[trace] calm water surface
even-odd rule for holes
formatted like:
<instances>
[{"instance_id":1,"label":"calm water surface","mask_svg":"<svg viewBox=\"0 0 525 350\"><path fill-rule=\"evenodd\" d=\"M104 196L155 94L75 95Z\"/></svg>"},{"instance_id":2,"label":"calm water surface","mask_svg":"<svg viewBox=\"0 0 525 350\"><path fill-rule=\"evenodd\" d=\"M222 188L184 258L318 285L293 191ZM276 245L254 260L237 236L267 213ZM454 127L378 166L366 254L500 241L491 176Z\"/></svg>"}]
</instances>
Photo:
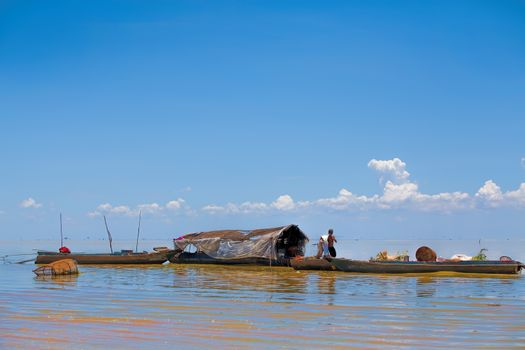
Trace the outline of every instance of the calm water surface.
<instances>
[{"instance_id":1,"label":"calm water surface","mask_svg":"<svg viewBox=\"0 0 525 350\"><path fill-rule=\"evenodd\" d=\"M7 349L108 349L147 349L163 347L261 348L401 348L525 348L525 276L497 277L458 275L391 276L320 272L297 272L291 269L275 267L235 267L191 265L135 266L80 266L81 274L74 277L38 279L32 274L33 264L0 264L0 349Z\"/></svg>"}]
</instances>

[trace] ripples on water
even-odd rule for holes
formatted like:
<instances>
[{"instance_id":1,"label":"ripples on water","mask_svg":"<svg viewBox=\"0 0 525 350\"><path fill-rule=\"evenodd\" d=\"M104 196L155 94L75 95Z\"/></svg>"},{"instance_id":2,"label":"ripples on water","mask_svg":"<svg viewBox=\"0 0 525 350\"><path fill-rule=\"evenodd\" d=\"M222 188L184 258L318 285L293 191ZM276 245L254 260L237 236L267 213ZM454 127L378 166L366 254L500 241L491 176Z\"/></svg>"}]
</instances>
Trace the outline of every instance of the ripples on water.
<instances>
[{"instance_id":1,"label":"ripples on water","mask_svg":"<svg viewBox=\"0 0 525 350\"><path fill-rule=\"evenodd\" d=\"M521 348L525 347L525 281L524 277L424 276L384 276L323 272L301 272L279 267L235 267L204 265L178 265L123 267L80 266L80 276L39 279L32 275L33 265L0 264L0 348L47 349L69 349L74 346L84 349L106 349L110 348L147 349L162 347L265 348L293 348L404 347Z\"/></svg>"}]
</instances>

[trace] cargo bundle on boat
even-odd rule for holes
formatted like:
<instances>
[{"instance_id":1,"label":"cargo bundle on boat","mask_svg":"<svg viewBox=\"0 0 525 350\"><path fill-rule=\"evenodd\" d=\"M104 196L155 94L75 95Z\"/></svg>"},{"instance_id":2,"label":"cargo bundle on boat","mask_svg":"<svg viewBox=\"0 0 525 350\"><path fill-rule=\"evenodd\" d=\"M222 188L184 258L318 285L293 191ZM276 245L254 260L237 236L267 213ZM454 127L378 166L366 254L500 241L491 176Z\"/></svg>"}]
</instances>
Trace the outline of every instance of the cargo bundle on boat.
<instances>
[{"instance_id":1,"label":"cargo bundle on boat","mask_svg":"<svg viewBox=\"0 0 525 350\"><path fill-rule=\"evenodd\" d=\"M171 263L221 264L236 264L269 265L289 266L291 258L304 255L305 248L308 238L296 224L281 227L251 230L225 230L193 233L182 236L174 240L174 247L179 252L169 259ZM191 246L195 247L195 252L186 251Z\"/></svg>"}]
</instances>

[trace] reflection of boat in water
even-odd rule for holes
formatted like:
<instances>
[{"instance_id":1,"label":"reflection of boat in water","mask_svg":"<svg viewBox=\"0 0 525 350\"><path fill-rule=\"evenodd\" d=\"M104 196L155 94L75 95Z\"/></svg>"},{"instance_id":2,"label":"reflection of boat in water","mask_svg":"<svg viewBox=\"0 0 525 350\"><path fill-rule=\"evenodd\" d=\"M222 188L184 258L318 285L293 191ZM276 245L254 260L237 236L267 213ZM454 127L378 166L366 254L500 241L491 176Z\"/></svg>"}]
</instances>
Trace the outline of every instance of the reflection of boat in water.
<instances>
[{"instance_id":1,"label":"reflection of boat in water","mask_svg":"<svg viewBox=\"0 0 525 350\"><path fill-rule=\"evenodd\" d=\"M47 264L59 260L67 258L75 260L79 264L161 264L167 261L175 253L173 250L158 248L154 248L155 251L151 252L141 252L137 253L128 250L124 250L120 252L110 253L60 253L48 251L39 251L35 261L36 264Z\"/></svg>"},{"instance_id":2,"label":"reflection of boat in water","mask_svg":"<svg viewBox=\"0 0 525 350\"><path fill-rule=\"evenodd\" d=\"M38 276L50 276L67 275L71 275L78 274L78 269L76 261L72 259L60 259L62 260L55 261L51 263L37 268L32 271Z\"/></svg>"},{"instance_id":3,"label":"reflection of boat in water","mask_svg":"<svg viewBox=\"0 0 525 350\"><path fill-rule=\"evenodd\" d=\"M267 266L210 264L205 265L195 264L170 264L165 268L173 270L173 288L181 289L191 289L192 293L205 294L213 293L213 291L218 291L223 298L226 294L229 298L234 298L236 291L248 291L251 293L263 292L268 293L277 293L281 296L273 295L273 298L286 298L288 299L301 298L293 294L303 294L307 292L310 280L303 274L294 273L292 269L284 268L275 268Z\"/></svg>"},{"instance_id":4,"label":"reflection of boat in water","mask_svg":"<svg viewBox=\"0 0 525 350\"><path fill-rule=\"evenodd\" d=\"M332 258L331 263L339 269L346 272L394 274L413 273L450 272L482 274L517 274L524 266L521 262L515 261L492 261L488 260L484 261L456 261L434 262L411 261L407 262L403 261L363 261L340 258Z\"/></svg>"},{"instance_id":5,"label":"reflection of boat in water","mask_svg":"<svg viewBox=\"0 0 525 350\"><path fill-rule=\"evenodd\" d=\"M182 236L174 240L174 244L179 253L174 255L170 259L171 263L218 264L233 265L237 264L262 265L289 266L291 259L297 256L303 256L308 237L301 231L297 225L289 225L284 227L250 230L227 230L193 233ZM195 253L184 251L192 245L197 249Z\"/></svg>"},{"instance_id":6,"label":"reflection of boat in water","mask_svg":"<svg viewBox=\"0 0 525 350\"><path fill-rule=\"evenodd\" d=\"M292 259L289 264L296 270L324 270L328 271L337 270L337 268L333 265L326 259L322 258L311 257L307 257L303 259Z\"/></svg>"},{"instance_id":7,"label":"reflection of boat in water","mask_svg":"<svg viewBox=\"0 0 525 350\"><path fill-rule=\"evenodd\" d=\"M74 274L70 275L38 275L34 277L35 280L45 282L51 282L57 284L64 284L73 283L77 282L79 275L80 274Z\"/></svg>"}]
</instances>

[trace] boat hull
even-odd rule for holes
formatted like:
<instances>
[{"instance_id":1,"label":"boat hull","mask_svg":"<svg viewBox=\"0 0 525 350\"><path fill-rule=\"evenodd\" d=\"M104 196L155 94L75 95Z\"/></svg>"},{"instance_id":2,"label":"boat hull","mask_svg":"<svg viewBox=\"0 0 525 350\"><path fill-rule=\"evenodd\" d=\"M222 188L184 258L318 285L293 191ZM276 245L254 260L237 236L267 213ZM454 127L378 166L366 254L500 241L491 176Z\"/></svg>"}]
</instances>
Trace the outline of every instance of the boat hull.
<instances>
[{"instance_id":1,"label":"boat hull","mask_svg":"<svg viewBox=\"0 0 525 350\"><path fill-rule=\"evenodd\" d=\"M35 264L48 264L63 259L67 258L75 260L79 264L161 264L169 260L170 254L169 252L136 253L126 254L100 254L76 253L67 254L51 252L38 252L35 262Z\"/></svg>"},{"instance_id":2,"label":"boat hull","mask_svg":"<svg viewBox=\"0 0 525 350\"><path fill-rule=\"evenodd\" d=\"M169 261L176 264L207 264L230 265L239 265L280 266L290 266L290 259L271 259L256 257L243 258L227 259L219 259L211 257L204 253L193 253L183 252L170 258Z\"/></svg>"},{"instance_id":3,"label":"boat hull","mask_svg":"<svg viewBox=\"0 0 525 350\"><path fill-rule=\"evenodd\" d=\"M333 271L338 269L333 265L326 259L320 259L313 257L314 258L294 259L290 260L290 265L296 270L314 270Z\"/></svg>"},{"instance_id":4,"label":"boat hull","mask_svg":"<svg viewBox=\"0 0 525 350\"><path fill-rule=\"evenodd\" d=\"M523 267L522 263L515 261L469 261L447 262L412 262L390 261L363 261L347 259L339 259L335 258L330 261L338 269L346 272L365 273L393 274L414 273L451 272L465 273L486 274L518 274Z\"/></svg>"}]
</instances>

